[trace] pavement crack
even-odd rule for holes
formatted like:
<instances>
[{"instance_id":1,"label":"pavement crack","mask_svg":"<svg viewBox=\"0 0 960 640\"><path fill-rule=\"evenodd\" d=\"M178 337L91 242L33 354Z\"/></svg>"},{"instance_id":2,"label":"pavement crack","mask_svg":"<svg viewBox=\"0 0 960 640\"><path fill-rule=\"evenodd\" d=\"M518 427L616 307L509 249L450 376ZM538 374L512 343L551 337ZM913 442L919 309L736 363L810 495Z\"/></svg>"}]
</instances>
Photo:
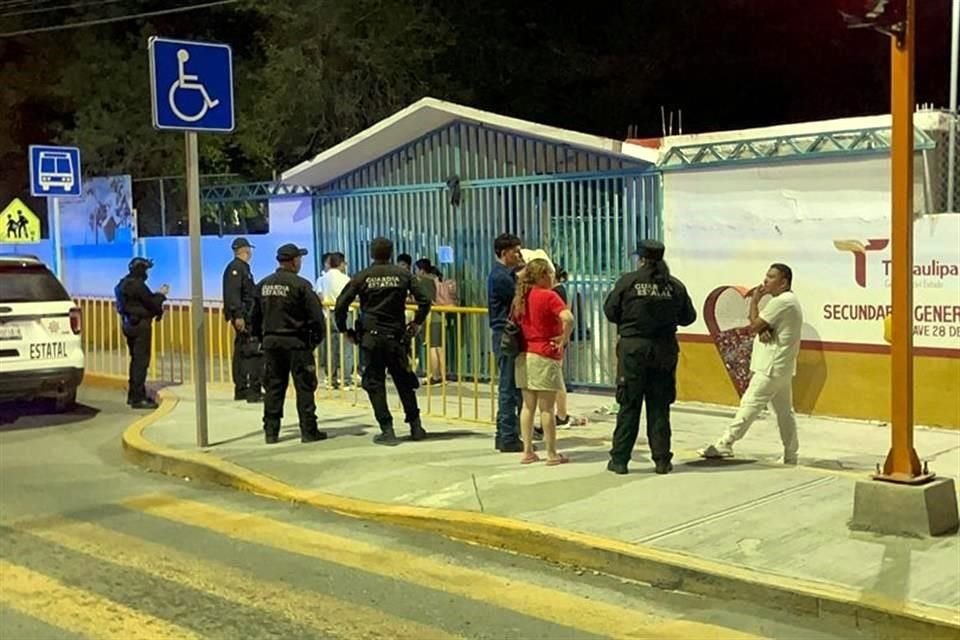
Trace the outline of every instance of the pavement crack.
<instances>
[{"instance_id":1,"label":"pavement crack","mask_svg":"<svg viewBox=\"0 0 960 640\"><path fill-rule=\"evenodd\" d=\"M647 544L692 528L771 503L799 492L831 483L835 481L836 477L821 477L790 487L770 493L754 499L730 507L674 526L648 535L632 541L636 544Z\"/></svg>"},{"instance_id":2,"label":"pavement crack","mask_svg":"<svg viewBox=\"0 0 960 640\"><path fill-rule=\"evenodd\" d=\"M485 513L485 510L480 494L475 474L471 474L472 482L475 494L481 513Z\"/></svg>"}]
</instances>

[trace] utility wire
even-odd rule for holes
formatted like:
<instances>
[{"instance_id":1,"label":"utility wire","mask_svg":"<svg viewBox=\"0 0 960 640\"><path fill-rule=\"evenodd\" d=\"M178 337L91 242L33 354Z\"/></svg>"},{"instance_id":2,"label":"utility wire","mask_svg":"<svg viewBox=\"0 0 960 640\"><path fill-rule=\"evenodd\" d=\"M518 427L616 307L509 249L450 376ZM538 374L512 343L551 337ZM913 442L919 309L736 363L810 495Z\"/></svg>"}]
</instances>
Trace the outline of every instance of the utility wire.
<instances>
[{"instance_id":1,"label":"utility wire","mask_svg":"<svg viewBox=\"0 0 960 640\"><path fill-rule=\"evenodd\" d=\"M44 3L48 4L55 0L0 0L0 9L20 8L24 6L36 6Z\"/></svg>"},{"instance_id":2,"label":"utility wire","mask_svg":"<svg viewBox=\"0 0 960 640\"><path fill-rule=\"evenodd\" d=\"M90 2L79 2L67 5L61 5L49 7L41 7L29 9L19 9L15 11L0 14L0 18L10 17L22 15L34 14L93 6L98 6L126 1L128 0L99 0Z\"/></svg>"},{"instance_id":3,"label":"utility wire","mask_svg":"<svg viewBox=\"0 0 960 640\"><path fill-rule=\"evenodd\" d=\"M4 33L0 33L0 38L10 37L77 28L100 25L122 21L177 13L237 3L241 0L218 0L201 4L170 9L139 13L100 19L36 28Z\"/></svg>"}]
</instances>

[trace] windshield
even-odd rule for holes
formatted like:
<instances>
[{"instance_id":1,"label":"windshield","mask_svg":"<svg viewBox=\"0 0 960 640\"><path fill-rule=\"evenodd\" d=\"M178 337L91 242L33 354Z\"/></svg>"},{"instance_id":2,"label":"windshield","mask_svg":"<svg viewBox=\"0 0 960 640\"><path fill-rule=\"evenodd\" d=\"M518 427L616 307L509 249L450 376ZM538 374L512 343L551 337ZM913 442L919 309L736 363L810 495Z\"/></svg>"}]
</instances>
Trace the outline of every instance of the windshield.
<instances>
[{"instance_id":1,"label":"windshield","mask_svg":"<svg viewBox=\"0 0 960 640\"><path fill-rule=\"evenodd\" d=\"M27 302L70 301L70 297L62 285L44 265L32 265L24 266L19 264L5 265L0 263L0 303Z\"/></svg>"}]
</instances>

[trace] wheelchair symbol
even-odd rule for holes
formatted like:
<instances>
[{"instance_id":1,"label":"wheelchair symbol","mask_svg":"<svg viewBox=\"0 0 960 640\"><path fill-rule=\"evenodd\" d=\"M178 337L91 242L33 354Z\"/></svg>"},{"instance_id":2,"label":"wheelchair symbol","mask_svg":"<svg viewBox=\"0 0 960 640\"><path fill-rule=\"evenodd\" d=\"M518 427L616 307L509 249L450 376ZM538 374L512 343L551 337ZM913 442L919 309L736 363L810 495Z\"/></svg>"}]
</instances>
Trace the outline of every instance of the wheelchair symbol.
<instances>
[{"instance_id":1,"label":"wheelchair symbol","mask_svg":"<svg viewBox=\"0 0 960 640\"><path fill-rule=\"evenodd\" d=\"M180 48L177 52L178 66L178 78L170 87L168 94L168 101L171 109L178 118L185 122L195 122L202 119L210 109L214 108L221 102L217 99L211 99L204 85L198 81L199 76L186 73L185 66L190 57L189 51ZM181 112L176 105L175 95L178 90L187 91L199 91L203 99L203 103L199 112L189 116Z\"/></svg>"}]
</instances>

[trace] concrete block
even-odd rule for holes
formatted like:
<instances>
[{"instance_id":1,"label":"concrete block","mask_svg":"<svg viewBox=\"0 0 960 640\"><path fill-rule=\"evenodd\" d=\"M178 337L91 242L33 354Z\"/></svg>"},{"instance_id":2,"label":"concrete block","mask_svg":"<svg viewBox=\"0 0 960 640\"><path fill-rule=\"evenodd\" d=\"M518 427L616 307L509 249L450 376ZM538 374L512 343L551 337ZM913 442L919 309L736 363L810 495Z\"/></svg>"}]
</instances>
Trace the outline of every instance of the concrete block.
<instances>
[{"instance_id":1,"label":"concrete block","mask_svg":"<svg viewBox=\"0 0 960 640\"><path fill-rule=\"evenodd\" d=\"M885 534L918 537L936 536L956 532L960 523L958 516L958 500L953 478L939 478L922 485L907 485L871 480L857 481L855 488L853 517L849 524L851 529Z\"/></svg>"}]
</instances>

